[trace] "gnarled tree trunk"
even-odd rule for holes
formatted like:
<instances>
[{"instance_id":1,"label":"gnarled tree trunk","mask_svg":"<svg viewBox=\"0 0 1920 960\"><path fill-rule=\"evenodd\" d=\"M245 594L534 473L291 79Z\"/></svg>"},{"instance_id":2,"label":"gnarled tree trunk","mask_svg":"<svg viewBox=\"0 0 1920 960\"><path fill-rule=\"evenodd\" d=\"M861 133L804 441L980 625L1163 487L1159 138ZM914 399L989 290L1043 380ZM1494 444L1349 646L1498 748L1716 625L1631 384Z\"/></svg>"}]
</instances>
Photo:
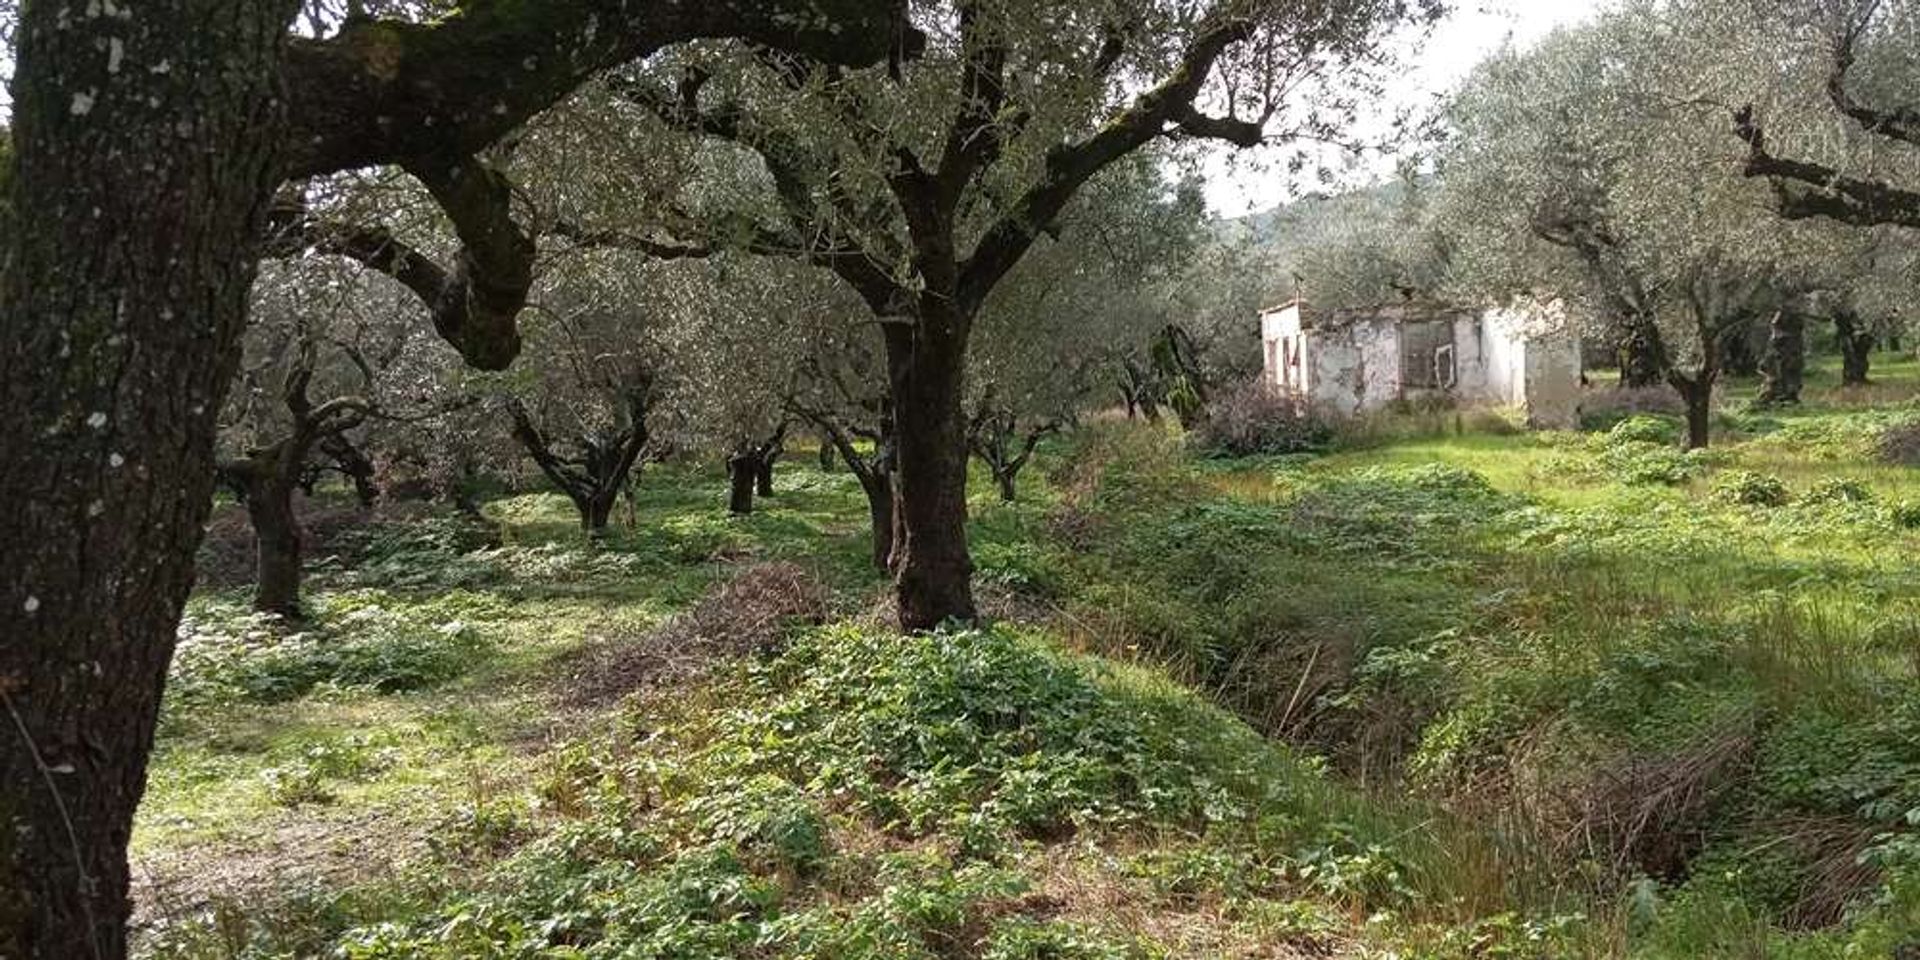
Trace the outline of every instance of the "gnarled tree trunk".
<instances>
[{"instance_id":1,"label":"gnarled tree trunk","mask_svg":"<svg viewBox=\"0 0 1920 960\"><path fill-rule=\"evenodd\" d=\"M1843 386L1855 386L1867 384L1874 338L1869 325L1862 322L1858 314L1848 308L1838 308L1831 314L1842 359L1842 371L1841 382Z\"/></svg>"},{"instance_id":2,"label":"gnarled tree trunk","mask_svg":"<svg viewBox=\"0 0 1920 960\"><path fill-rule=\"evenodd\" d=\"M1620 383L1622 387L1641 388L1657 386L1663 381L1658 351L1646 333L1635 324L1630 325L1623 339L1620 350Z\"/></svg>"},{"instance_id":3,"label":"gnarled tree trunk","mask_svg":"<svg viewBox=\"0 0 1920 960\"><path fill-rule=\"evenodd\" d=\"M928 300L916 323L887 325L886 344L897 441L896 473L893 484L895 533L891 560L902 629L927 631L949 620L972 622L978 618L969 582L972 568L966 537L966 420L962 407L967 318L949 308Z\"/></svg>"},{"instance_id":4,"label":"gnarled tree trunk","mask_svg":"<svg viewBox=\"0 0 1920 960\"><path fill-rule=\"evenodd\" d=\"M756 495L763 497L774 496L773 477L778 454L758 456L755 465L755 483Z\"/></svg>"},{"instance_id":5,"label":"gnarled tree trunk","mask_svg":"<svg viewBox=\"0 0 1920 960\"><path fill-rule=\"evenodd\" d=\"M1687 378L1672 376L1671 384L1681 396L1685 405L1685 417L1687 429L1685 444L1687 449L1704 449L1710 444L1712 381L1704 378Z\"/></svg>"},{"instance_id":6,"label":"gnarled tree trunk","mask_svg":"<svg viewBox=\"0 0 1920 960\"><path fill-rule=\"evenodd\" d=\"M579 455L572 457L563 456L555 449L518 398L508 398L504 405L513 422L513 435L541 471L575 506L583 532L592 540L604 536L613 509L649 437L647 425L649 386L643 385L632 387L622 399L626 406L627 423L611 436L593 435L578 437Z\"/></svg>"},{"instance_id":7,"label":"gnarled tree trunk","mask_svg":"<svg viewBox=\"0 0 1920 960\"><path fill-rule=\"evenodd\" d=\"M1780 310L1770 320L1766 351L1762 364L1763 386L1755 401L1759 406L1798 405L1803 387L1806 351L1803 315L1791 310Z\"/></svg>"},{"instance_id":8,"label":"gnarled tree trunk","mask_svg":"<svg viewBox=\"0 0 1920 960\"><path fill-rule=\"evenodd\" d=\"M253 606L255 610L297 619L301 616L300 595L302 552L301 532L293 508L292 486L264 476L249 486L246 507L254 534L256 549L256 579Z\"/></svg>"},{"instance_id":9,"label":"gnarled tree trunk","mask_svg":"<svg viewBox=\"0 0 1920 960\"><path fill-rule=\"evenodd\" d=\"M726 463L729 480L729 493L728 508L730 513L741 516L752 514L757 479L759 475L759 457L751 451L742 451L730 454Z\"/></svg>"},{"instance_id":10,"label":"gnarled tree trunk","mask_svg":"<svg viewBox=\"0 0 1920 960\"><path fill-rule=\"evenodd\" d=\"M989 390L978 412L968 425L968 447L988 468L995 481L1001 502L1012 503L1017 499L1016 479L1043 438L1061 428L1061 421L1051 420L1032 426L1022 434L1018 418L1010 409L993 407L992 391Z\"/></svg>"},{"instance_id":11,"label":"gnarled tree trunk","mask_svg":"<svg viewBox=\"0 0 1920 960\"><path fill-rule=\"evenodd\" d=\"M363 507L371 507L376 504L380 491L375 480L376 472L375 466L355 444L340 432L331 432L321 438L318 445L320 451L334 461L341 473L347 476L354 486L356 497Z\"/></svg>"},{"instance_id":12,"label":"gnarled tree trunk","mask_svg":"<svg viewBox=\"0 0 1920 960\"><path fill-rule=\"evenodd\" d=\"M0 956L60 960L125 956L128 908L127 840L142 792L161 694L210 501L215 421L235 366L268 198L280 178L279 136L286 123L277 76L293 0L154 0L123 8L124 16L84 16L72 4L28 4L21 8L4 270L0 275L0 451L0 557L0 795Z\"/></svg>"}]
</instances>

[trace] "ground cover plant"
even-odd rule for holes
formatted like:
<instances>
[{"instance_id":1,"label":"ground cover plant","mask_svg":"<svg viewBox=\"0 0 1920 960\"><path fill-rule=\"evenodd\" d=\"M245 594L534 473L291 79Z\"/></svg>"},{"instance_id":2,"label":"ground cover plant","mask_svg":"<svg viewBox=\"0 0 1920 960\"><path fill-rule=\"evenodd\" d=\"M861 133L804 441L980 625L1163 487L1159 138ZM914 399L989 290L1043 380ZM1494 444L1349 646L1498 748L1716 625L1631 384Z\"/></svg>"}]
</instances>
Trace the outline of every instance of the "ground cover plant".
<instances>
[{"instance_id":1,"label":"ground cover plant","mask_svg":"<svg viewBox=\"0 0 1920 960\"><path fill-rule=\"evenodd\" d=\"M1895 957L1920 928L1920 578L1910 568L1918 480L1879 453L1911 418L1901 409L1835 395L1759 424L1709 457L1677 453L1675 421L1643 413L1586 433L1522 434L1452 421L1365 430L1323 452L1221 460L1166 425L1094 425L1049 445L1021 503L976 482L971 537L991 626L904 637L883 624L884 583L869 563L864 495L854 476L795 462L752 516L726 515L724 472L692 464L652 469L632 518L588 542L558 494L502 492L473 520L369 522L332 536L310 555L311 618L297 625L248 612L241 587L209 587L192 603L134 848L140 871L139 952L154 957L1723 957ZM1612 458L1676 452L1686 470L1650 480Z\"/></svg>"}]
</instances>

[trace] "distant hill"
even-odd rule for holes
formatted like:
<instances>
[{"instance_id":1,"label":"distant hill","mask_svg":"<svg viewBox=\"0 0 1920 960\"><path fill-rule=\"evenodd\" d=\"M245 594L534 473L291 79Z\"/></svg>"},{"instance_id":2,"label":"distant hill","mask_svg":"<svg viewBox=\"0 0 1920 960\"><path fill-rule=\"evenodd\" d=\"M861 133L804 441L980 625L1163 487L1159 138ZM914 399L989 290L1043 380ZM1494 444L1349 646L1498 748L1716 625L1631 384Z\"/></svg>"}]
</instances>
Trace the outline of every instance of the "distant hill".
<instances>
[{"instance_id":1,"label":"distant hill","mask_svg":"<svg viewBox=\"0 0 1920 960\"><path fill-rule=\"evenodd\" d=\"M1378 210L1398 205L1406 195L1407 186L1403 181L1393 180L1336 194L1315 194L1265 210L1238 217L1220 219L1216 222L1224 232L1246 227L1263 246L1291 246L1290 239L1321 233L1326 224L1350 217L1372 217Z\"/></svg>"}]
</instances>

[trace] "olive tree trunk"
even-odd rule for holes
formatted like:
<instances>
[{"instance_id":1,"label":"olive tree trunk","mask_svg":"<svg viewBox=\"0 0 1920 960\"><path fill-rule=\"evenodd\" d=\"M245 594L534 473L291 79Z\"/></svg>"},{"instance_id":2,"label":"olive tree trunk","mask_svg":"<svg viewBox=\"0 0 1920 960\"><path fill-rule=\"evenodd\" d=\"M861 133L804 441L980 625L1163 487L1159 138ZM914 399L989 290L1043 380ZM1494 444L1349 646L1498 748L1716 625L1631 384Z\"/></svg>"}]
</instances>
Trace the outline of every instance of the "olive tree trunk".
<instances>
[{"instance_id":1,"label":"olive tree trunk","mask_svg":"<svg viewBox=\"0 0 1920 960\"><path fill-rule=\"evenodd\" d=\"M741 516L752 514L757 479L759 474L758 463L760 458L749 452L738 452L729 456L726 464L729 478L729 493L728 508L730 513Z\"/></svg>"},{"instance_id":2,"label":"olive tree trunk","mask_svg":"<svg viewBox=\"0 0 1920 960\"><path fill-rule=\"evenodd\" d=\"M754 465L755 473L755 488L757 496L766 497L773 496L775 491L773 485L774 467L777 460L778 453L770 453L756 457Z\"/></svg>"},{"instance_id":3,"label":"olive tree trunk","mask_svg":"<svg viewBox=\"0 0 1920 960\"><path fill-rule=\"evenodd\" d=\"M1860 317L1849 309L1836 310L1832 318L1842 359L1842 371L1841 382L1843 386L1865 385L1869 382L1870 358L1875 339L1868 326L1860 321Z\"/></svg>"},{"instance_id":4,"label":"olive tree trunk","mask_svg":"<svg viewBox=\"0 0 1920 960\"><path fill-rule=\"evenodd\" d=\"M1783 310L1776 313L1770 322L1766 351L1762 363L1763 385L1756 401L1761 406L1798 405L1804 381L1806 349L1805 338L1805 317L1793 311Z\"/></svg>"},{"instance_id":5,"label":"olive tree trunk","mask_svg":"<svg viewBox=\"0 0 1920 960\"><path fill-rule=\"evenodd\" d=\"M897 442L893 489L895 534L891 557L900 626L909 631L932 629L949 620L968 622L978 619L970 584L972 566L966 538L967 422L962 406L967 320L955 310L930 302L916 323L887 325L886 345Z\"/></svg>"},{"instance_id":6,"label":"olive tree trunk","mask_svg":"<svg viewBox=\"0 0 1920 960\"><path fill-rule=\"evenodd\" d=\"M293 486L272 479L250 485L246 501L247 512L253 529L256 548L256 580L253 607L257 611L295 618L301 617L300 594L302 559L302 537L293 506Z\"/></svg>"},{"instance_id":7,"label":"olive tree trunk","mask_svg":"<svg viewBox=\"0 0 1920 960\"><path fill-rule=\"evenodd\" d=\"M1704 449L1710 445L1712 382L1704 379L1691 380L1675 380L1674 387L1681 394L1685 407L1685 417L1687 429L1686 449Z\"/></svg>"},{"instance_id":8,"label":"olive tree trunk","mask_svg":"<svg viewBox=\"0 0 1920 960\"><path fill-rule=\"evenodd\" d=\"M1620 349L1620 383L1622 387L1637 388L1653 387L1660 384L1662 379L1661 363L1658 350L1647 333L1635 324L1629 327Z\"/></svg>"},{"instance_id":9,"label":"olive tree trunk","mask_svg":"<svg viewBox=\"0 0 1920 960\"><path fill-rule=\"evenodd\" d=\"M144 786L161 693L212 493L215 421L234 367L268 199L281 176L277 144L286 120L276 77L293 0L154 0L122 8L126 16L83 16L73 4L29 3L20 10L4 266L0 278L0 444L0 557L0 799L0 957L75 960L126 955L128 833Z\"/></svg>"}]
</instances>

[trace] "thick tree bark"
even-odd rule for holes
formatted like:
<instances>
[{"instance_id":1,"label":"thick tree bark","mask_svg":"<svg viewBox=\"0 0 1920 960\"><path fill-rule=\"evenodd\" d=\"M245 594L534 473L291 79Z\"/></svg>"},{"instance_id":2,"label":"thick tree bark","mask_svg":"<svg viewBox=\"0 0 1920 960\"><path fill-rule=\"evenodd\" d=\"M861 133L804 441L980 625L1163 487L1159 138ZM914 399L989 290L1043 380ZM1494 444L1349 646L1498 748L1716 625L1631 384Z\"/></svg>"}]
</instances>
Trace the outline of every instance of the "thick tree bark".
<instances>
[{"instance_id":1,"label":"thick tree bark","mask_svg":"<svg viewBox=\"0 0 1920 960\"><path fill-rule=\"evenodd\" d=\"M897 435L897 457L894 496L895 537L891 558L902 629L930 630L948 621L972 622L978 619L970 587L972 567L966 536L966 420L962 407L967 320L951 309L927 300L917 323L888 325L886 343Z\"/></svg>"},{"instance_id":2,"label":"thick tree bark","mask_svg":"<svg viewBox=\"0 0 1920 960\"><path fill-rule=\"evenodd\" d=\"M1635 324L1628 327L1620 349L1620 386L1631 388L1644 388L1657 386L1663 381L1658 353L1646 334Z\"/></svg>"},{"instance_id":3,"label":"thick tree bark","mask_svg":"<svg viewBox=\"0 0 1920 960\"><path fill-rule=\"evenodd\" d=\"M823 437L817 452L819 469L823 472L828 472L833 470L836 464L836 459L833 445L830 439Z\"/></svg>"},{"instance_id":4,"label":"thick tree bark","mask_svg":"<svg viewBox=\"0 0 1920 960\"><path fill-rule=\"evenodd\" d=\"M21 8L5 265L0 277L0 432L0 553L0 801L0 957L64 960L124 957L128 911L126 845L145 777L161 694L211 495L215 420L235 365L268 197L280 177L276 146L285 120L276 78L287 25L298 5L289 0L153 0L113 16L85 16L67 4L30 4Z\"/></svg>"},{"instance_id":5,"label":"thick tree bark","mask_svg":"<svg viewBox=\"0 0 1920 960\"><path fill-rule=\"evenodd\" d=\"M296 619L301 616L300 595L302 552L302 536L293 509L292 486L270 477L264 477L250 487L246 504L256 544L256 579L253 606L255 610Z\"/></svg>"},{"instance_id":6,"label":"thick tree bark","mask_svg":"<svg viewBox=\"0 0 1920 960\"><path fill-rule=\"evenodd\" d=\"M1766 354L1762 362L1763 387L1755 402L1762 406L1795 405L1799 403L1804 380L1805 356L1805 316L1790 310L1777 311L1770 322Z\"/></svg>"},{"instance_id":7,"label":"thick tree bark","mask_svg":"<svg viewBox=\"0 0 1920 960\"><path fill-rule=\"evenodd\" d=\"M1709 447L1710 439L1712 382L1703 380L1675 380L1673 385L1680 394L1685 405L1685 416L1687 428L1686 448L1690 450Z\"/></svg>"},{"instance_id":8,"label":"thick tree bark","mask_svg":"<svg viewBox=\"0 0 1920 960\"><path fill-rule=\"evenodd\" d=\"M1867 384L1874 338L1867 324L1862 323L1859 316L1850 309L1842 308L1834 311L1832 318L1842 359L1842 371L1841 382L1843 386L1855 386Z\"/></svg>"},{"instance_id":9,"label":"thick tree bark","mask_svg":"<svg viewBox=\"0 0 1920 960\"><path fill-rule=\"evenodd\" d=\"M873 63L905 37L898 5L881 0L805 0L797 4L485 3L483 22L519 17L502 36L461 26L375 28L373 45L305 43L291 83L284 67L295 0L145 0L118 4L26 3L19 8L0 274L0 410L0 555L7 559L0 585L0 956L15 960L116 960L126 954L128 833L145 781L159 705L213 484L215 420L233 372L270 201L283 178L484 145L606 67L692 36L748 35L849 63ZM624 37L573 57L522 57L551 50L578 52L595 37ZM301 136L289 136L288 98L300 101ZM413 41L446 37L430 50Z\"/></svg>"},{"instance_id":10,"label":"thick tree bark","mask_svg":"<svg viewBox=\"0 0 1920 960\"><path fill-rule=\"evenodd\" d=\"M730 513L741 516L752 514L758 469L759 457L751 452L737 452L729 456L726 464L729 478L729 495L728 508Z\"/></svg>"},{"instance_id":11,"label":"thick tree bark","mask_svg":"<svg viewBox=\"0 0 1920 960\"><path fill-rule=\"evenodd\" d=\"M773 477L777 455L762 455L755 458L755 486L757 495L763 497L774 496Z\"/></svg>"}]
</instances>

